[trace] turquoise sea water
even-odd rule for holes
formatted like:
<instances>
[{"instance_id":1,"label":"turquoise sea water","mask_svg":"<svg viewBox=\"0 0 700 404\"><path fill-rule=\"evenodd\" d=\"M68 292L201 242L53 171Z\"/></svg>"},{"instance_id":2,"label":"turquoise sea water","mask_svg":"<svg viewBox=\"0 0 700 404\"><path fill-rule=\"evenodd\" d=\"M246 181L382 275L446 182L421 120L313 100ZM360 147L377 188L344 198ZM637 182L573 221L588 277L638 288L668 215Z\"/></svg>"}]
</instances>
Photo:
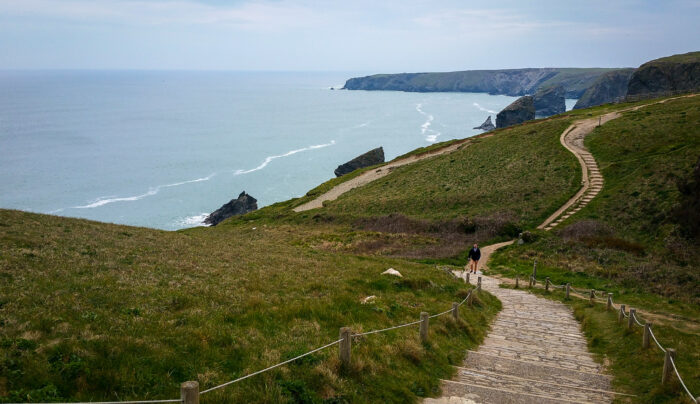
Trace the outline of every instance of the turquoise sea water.
<instances>
[{"instance_id":1,"label":"turquoise sea water","mask_svg":"<svg viewBox=\"0 0 700 404\"><path fill-rule=\"evenodd\" d=\"M165 72L75 71L0 72L0 207L164 229L176 229L198 225L205 215L246 190L263 206L305 194L310 189L333 176L333 170L342 163L370 149L383 145L387 160L433 142L471 136L479 132L471 129L513 101L514 97L466 93L427 93L332 91L355 73Z\"/></svg>"}]
</instances>

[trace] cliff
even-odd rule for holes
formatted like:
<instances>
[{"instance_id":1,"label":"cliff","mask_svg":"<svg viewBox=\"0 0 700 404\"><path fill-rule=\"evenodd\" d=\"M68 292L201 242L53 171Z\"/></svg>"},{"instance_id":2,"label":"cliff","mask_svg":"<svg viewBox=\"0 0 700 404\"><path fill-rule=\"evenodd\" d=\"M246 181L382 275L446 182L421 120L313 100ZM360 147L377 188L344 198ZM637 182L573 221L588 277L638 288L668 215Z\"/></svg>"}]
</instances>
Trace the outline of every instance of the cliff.
<instances>
[{"instance_id":1,"label":"cliff","mask_svg":"<svg viewBox=\"0 0 700 404\"><path fill-rule=\"evenodd\" d=\"M524 122L535 118L535 111L534 100L532 96L523 96L518 99L509 105L497 114L496 123L496 128L503 128Z\"/></svg>"},{"instance_id":2,"label":"cliff","mask_svg":"<svg viewBox=\"0 0 700 404\"><path fill-rule=\"evenodd\" d=\"M600 75L618 69L604 68L527 68L523 69L493 70L476 70L451 72L419 73L380 74L369 76L348 79L343 89L354 90L389 90L415 92L481 92L514 96L520 96L535 93L539 88L560 85L565 89L565 97L570 98L579 98L584 92Z\"/></svg>"},{"instance_id":3,"label":"cliff","mask_svg":"<svg viewBox=\"0 0 700 404\"><path fill-rule=\"evenodd\" d=\"M577 102L573 108L576 109L586 108L612 102L618 99L625 97L627 93L627 89L630 78L635 70L633 69L622 69L610 72L602 75L588 88Z\"/></svg>"},{"instance_id":4,"label":"cliff","mask_svg":"<svg viewBox=\"0 0 700 404\"><path fill-rule=\"evenodd\" d=\"M639 95L660 93L664 93L672 91L685 91L700 90L700 52L692 52L653 60L642 65L636 70L630 79L627 91L627 95Z\"/></svg>"},{"instance_id":5,"label":"cliff","mask_svg":"<svg viewBox=\"0 0 700 404\"><path fill-rule=\"evenodd\" d=\"M383 163L385 159L383 148L380 147L369 151L351 160L344 164L338 166L334 172L337 177L339 177L360 168L371 166L377 164Z\"/></svg>"},{"instance_id":6,"label":"cliff","mask_svg":"<svg viewBox=\"0 0 700 404\"><path fill-rule=\"evenodd\" d=\"M561 85L540 88L533 96L533 100L536 116L541 117L546 117L562 113L566 111L565 100L565 88Z\"/></svg>"}]
</instances>

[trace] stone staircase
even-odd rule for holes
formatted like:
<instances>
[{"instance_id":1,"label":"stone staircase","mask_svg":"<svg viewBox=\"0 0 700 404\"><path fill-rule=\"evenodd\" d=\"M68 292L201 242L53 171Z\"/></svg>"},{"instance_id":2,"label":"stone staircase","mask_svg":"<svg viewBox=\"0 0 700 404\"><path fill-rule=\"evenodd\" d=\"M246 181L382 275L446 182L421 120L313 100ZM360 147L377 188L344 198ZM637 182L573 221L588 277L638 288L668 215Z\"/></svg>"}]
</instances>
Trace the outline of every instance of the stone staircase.
<instances>
[{"instance_id":1,"label":"stone staircase","mask_svg":"<svg viewBox=\"0 0 700 404\"><path fill-rule=\"evenodd\" d=\"M603 373L600 365L594 361L587 349L587 343L571 310L564 304L542 298L520 290L500 288L498 279L482 276L482 288L500 299L504 306L492 326L491 331L478 350L469 352L462 366L457 367L457 376L451 380L442 380L443 398L423 400L425 404L510 403L610 403L616 393L610 391L610 377ZM472 275L469 281L476 283L476 276Z\"/></svg>"}]
</instances>

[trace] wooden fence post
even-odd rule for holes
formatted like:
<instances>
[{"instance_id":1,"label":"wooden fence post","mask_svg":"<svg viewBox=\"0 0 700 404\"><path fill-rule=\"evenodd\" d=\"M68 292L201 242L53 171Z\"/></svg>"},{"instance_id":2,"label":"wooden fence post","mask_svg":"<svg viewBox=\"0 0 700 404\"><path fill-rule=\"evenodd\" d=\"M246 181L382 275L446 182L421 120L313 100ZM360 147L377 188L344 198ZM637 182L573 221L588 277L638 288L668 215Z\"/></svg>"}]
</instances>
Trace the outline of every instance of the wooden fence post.
<instances>
[{"instance_id":1,"label":"wooden fence post","mask_svg":"<svg viewBox=\"0 0 700 404\"><path fill-rule=\"evenodd\" d=\"M339 332L341 340L339 346L339 353L342 367L349 368L351 361L351 343L352 335L350 327L342 327Z\"/></svg>"},{"instance_id":2,"label":"wooden fence post","mask_svg":"<svg viewBox=\"0 0 700 404\"><path fill-rule=\"evenodd\" d=\"M635 308L630 308L629 310L628 325L628 329L631 330L633 329L634 323L634 317L636 310Z\"/></svg>"},{"instance_id":3,"label":"wooden fence post","mask_svg":"<svg viewBox=\"0 0 700 404\"><path fill-rule=\"evenodd\" d=\"M612 310L612 298L613 294L612 293L608 293L607 300L607 305L606 309L609 311L610 310Z\"/></svg>"},{"instance_id":4,"label":"wooden fence post","mask_svg":"<svg viewBox=\"0 0 700 404\"><path fill-rule=\"evenodd\" d=\"M515 281L515 288L518 289L519 287L519 275L516 274Z\"/></svg>"},{"instance_id":5,"label":"wooden fence post","mask_svg":"<svg viewBox=\"0 0 700 404\"><path fill-rule=\"evenodd\" d=\"M591 289L589 298L590 304L594 305L593 304L595 303L595 290L593 289Z\"/></svg>"},{"instance_id":6,"label":"wooden fence post","mask_svg":"<svg viewBox=\"0 0 700 404\"><path fill-rule=\"evenodd\" d=\"M622 324L624 320L625 306L625 304L621 304L620 307L620 309L618 317L618 323Z\"/></svg>"},{"instance_id":7,"label":"wooden fence post","mask_svg":"<svg viewBox=\"0 0 700 404\"><path fill-rule=\"evenodd\" d=\"M533 286L533 279L532 275L530 275L529 280L528 288L532 288Z\"/></svg>"},{"instance_id":8,"label":"wooden fence post","mask_svg":"<svg viewBox=\"0 0 700 404\"><path fill-rule=\"evenodd\" d=\"M548 277L546 277L545 284L545 291L549 292L547 291L549 291L550 278Z\"/></svg>"},{"instance_id":9,"label":"wooden fence post","mask_svg":"<svg viewBox=\"0 0 700 404\"><path fill-rule=\"evenodd\" d=\"M533 265L533 278L535 278L536 280L537 272L537 261L535 258Z\"/></svg>"},{"instance_id":10,"label":"wooden fence post","mask_svg":"<svg viewBox=\"0 0 700 404\"><path fill-rule=\"evenodd\" d=\"M672 379L673 370L673 366L671 363L671 359L675 359L676 355L676 351L668 347L665 354L663 367L662 378L662 384L668 384Z\"/></svg>"},{"instance_id":11,"label":"wooden fence post","mask_svg":"<svg viewBox=\"0 0 700 404\"><path fill-rule=\"evenodd\" d=\"M566 291L565 298L568 300L570 297L570 283L567 283L566 286Z\"/></svg>"},{"instance_id":12,"label":"wooden fence post","mask_svg":"<svg viewBox=\"0 0 700 404\"><path fill-rule=\"evenodd\" d=\"M469 306L472 306L473 300L473 291L474 290L470 291L467 298L467 302Z\"/></svg>"},{"instance_id":13,"label":"wooden fence post","mask_svg":"<svg viewBox=\"0 0 700 404\"><path fill-rule=\"evenodd\" d=\"M428 338L429 316L429 314L425 312L421 312L420 315L420 338L422 342L427 342Z\"/></svg>"},{"instance_id":14,"label":"wooden fence post","mask_svg":"<svg viewBox=\"0 0 700 404\"><path fill-rule=\"evenodd\" d=\"M181 383L181 399L184 404L199 404L199 383L196 381L189 381Z\"/></svg>"},{"instance_id":15,"label":"wooden fence post","mask_svg":"<svg viewBox=\"0 0 700 404\"><path fill-rule=\"evenodd\" d=\"M645 323L643 336L642 347L646 349L650 348L650 341L651 329L652 323L648 322L646 323Z\"/></svg>"},{"instance_id":16,"label":"wooden fence post","mask_svg":"<svg viewBox=\"0 0 700 404\"><path fill-rule=\"evenodd\" d=\"M466 275L466 283L469 284L470 282L470 275L469 271Z\"/></svg>"},{"instance_id":17,"label":"wooden fence post","mask_svg":"<svg viewBox=\"0 0 700 404\"><path fill-rule=\"evenodd\" d=\"M481 276L479 276L477 280L477 291L480 291L481 290L482 280Z\"/></svg>"},{"instance_id":18,"label":"wooden fence post","mask_svg":"<svg viewBox=\"0 0 700 404\"><path fill-rule=\"evenodd\" d=\"M459 320L459 304L454 302L452 304L452 315L454 320L457 321Z\"/></svg>"}]
</instances>

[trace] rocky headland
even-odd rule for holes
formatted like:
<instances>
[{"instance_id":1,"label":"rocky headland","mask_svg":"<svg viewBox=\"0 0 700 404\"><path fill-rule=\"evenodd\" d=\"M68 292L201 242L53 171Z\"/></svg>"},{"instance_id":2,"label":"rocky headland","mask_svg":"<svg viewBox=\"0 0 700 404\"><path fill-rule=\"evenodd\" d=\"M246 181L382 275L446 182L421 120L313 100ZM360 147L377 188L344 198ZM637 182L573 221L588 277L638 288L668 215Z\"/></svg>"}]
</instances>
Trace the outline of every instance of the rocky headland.
<instances>
[{"instance_id":1,"label":"rocky headland","mask_svg":"<svg viewBox=\"0 0 700 404\"><path fill-rule=\"evenodd\" d=\"M523 96L518 99L509 105L496 115L496 128L503 128L524 122L535 118L535 109L533 96Z\"/></svg>"},{"instance_id":2,"label":"rocky headland","mask_svg":"<svg viewBox=\"0 0 700 404\"><path fill-rule=\"evenodd\" d=\"M385 162L383 147L380 147L369 151L345 163L340 165L335 169L334 174L338 177L349 173L357 169L383 163Z\"/></svg>"},{"instance_id":3,"label":"rocky headland","mask_svg":"<svg viewBox=\"0 0 700 404\"><path fill-rule=\"evenodd\" d=\"M622 69L606 73L602 75L588 88L577 102L573 108L576 109L586 108L616 101L622 99L626 96L629 80L636 69Z\"/></svg>"},{"instance_id":4,"label":"rocky headland","mask_svg":"<svg viewBox=\"0 0 700 404\"><path fill-rule=\"evenodd\" d=\"M258 209L257 200L244 191L235 199L233 199L215 211L205 218L204 223L213 226L232 216L241 215Z\"/></svg>"},{"instance_id":5,"label":"rocky headland","mask_svg":"<svg viewBox=\"0 0 700 404\"><path fill-rule=\"evenodd\" d=\"M363 77L351 78L345 84L344 89L353 90L387 90L417 92L475 92L516 96L533 94L539 89L559 85L563 86L566 98L579 98L585 91L600 75L619 69L607 68L527 68L523 69L491 70L476 70L451 72L380 74Z\"/></svg>"},{"instance_id":6,"label":"rocky headland","mask_svg":"<svg viewBox=\"0 0 700 404\"><path fill-rule=\"evenodd\" d=\"M650 61L640 66L634 73L629 81L627 91L627 96L654 94L662 94L677 91L687 91L700 90L700 52L690 52L690 53L675 55Z\"/></svg>"},{"instance_id":7,"label":"rocky headland","mask_svg":"<svg viewBox=\"0 0 700 404\"><path fill-rule=\"evenodd\" d=\"M546 117L562 113L566 111L565 100L565 88L561 85L557 85L538 89L533 98L536 117Z\"/></svg>"}]
</instances>

